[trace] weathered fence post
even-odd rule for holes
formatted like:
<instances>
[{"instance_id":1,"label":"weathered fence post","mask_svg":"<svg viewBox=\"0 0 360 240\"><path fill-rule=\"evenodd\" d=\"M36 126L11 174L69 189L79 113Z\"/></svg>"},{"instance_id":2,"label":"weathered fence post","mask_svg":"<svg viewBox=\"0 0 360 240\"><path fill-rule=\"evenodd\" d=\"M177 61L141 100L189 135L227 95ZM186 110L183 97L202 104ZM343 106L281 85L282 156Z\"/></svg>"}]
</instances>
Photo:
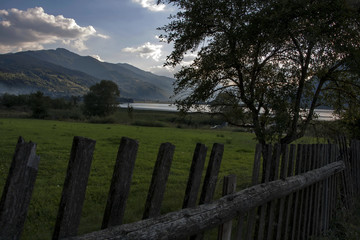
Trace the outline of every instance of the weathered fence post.
<instances>
[{"instance_id":1,"label":"weathered fence post","mask_svg":"<svg viewBox=\"0 0 360 240\"><path fill-rule=\"evenodd\" d=\"M320 222L321 214L320 216L321 210L321 194L322 184L323 183L319 182L315 184L315 191L314 210L314 219L313 223L314 235L319 235L321 231ZM322 154L323 145L318 145L320 144L316 145L317 153L315 160L315 167L317 168L322 167L322 160L323 152Z\"/></svg>"},{"instance_id":2,"label":"weathered fence post","mask_svg":"<svg viewBox=\"0 0 360 240\"><path fill-rule=\"evenodd\" d=\"M160 215L161 207L165 190L168 177L173 157L175 146L170 143L163 143L160 147L154 169L151 182L149 189L145 206L145 210L143 215L143 219L155 217Z\"/></svg>"},{"instance_id":3,"label":"weathered fence post","mask_svg":"<svg viewBox=\"0 0 360 240\"><path fill-rule=\"evenodd\" d=\"M299 207L300 190L293 194L293 199L292 208L294 209L293 212L291 219L292 224L291 229L290 238L292 239L296 239L296 233L297 227L299 223L298 218L299 210L298 205ZM298 143L297 148L295 162L295 163L294 175L297 175L301 173L300 167L300 163L302 158L302 149L303 145Z\"/></svg>"},{"instance_id":4,"label":"weathered fence post","mask_svg":"<svg viewBox=\"0 0 360 240\"><path fill-rule=\"evenodd\" d=\"M218 226L235 218L240 214L243 214L256 207L262 205L275 199L280 199L300 189L303 189L344 170L345 166L341 160L340 162L335 162L321 168L317 169L295 176L251 187L226 196L209 204L203 204L195 208L189 208L170 213L165 214L156 218L143 220L135 223L116 226L99 231L87 234L83 236L71 238L72 240L109 239L145 240L158 239L183 239L190 235L195 235L200 231L204 231Z\"/></svg>"},{"instance_id":5,"label":"weathered fence post","mask_svg":"<svg viewBox=\"0 0 360 240\"><path fill-rule=\"evenodd\" d=\"M277 143L274 147L274 151L272 159L271 168L270 181L278 180L279 178L279 168L281 152L281 144ZM268 227L267 230L267 238L268 240L272 240L273 238L274 227L276 220L275 222L276 215L275 217L275 212L277 205L277 200L273 200L268 204L269 208L267 222Z\"/></svg>"},{"instance_id":6,"label":"weathered fence post","mask_svg":"<svg viewBox=\"0 0 360 240\"><path fill-rule=\"evenodd\" d=\"M38 170L39 156L36 155L36 144L31 142L26 143L22 137L19 137L7 179L5 184L0 203L0 239L20 239L20 238L26 218L28 208L33 190Z\"/></svg>"},{"instance_id":7,"label":"weathered fence post","mask_svg":"<svg viewBox=\"0 0 360 240\"><path fill-rule=\"evenodd\" d=\"M281 239L281 236L282 228L284 224L283 215L284 217L285 208L285 204L287 197L280 199L279 207L278 212L278 222L276 230L276 239L279 240ZM288 152L288 147L286 144L282 144L284 145L281 145L281 149L282 157L280 175L280 179L284 179L287 177L288 163L289 159Z\"/></svg>"},{"instance_id":8,"label":"weathered fence post","mask_svg":"<svg viewBox=\"0 0 360 240\"><path fill-rule=\"evenodd\" d=\"M353 171L354 181L354 187L355 193L357 196L360 192L360 150L360 141L356 140L352 140L350 146L350 154L352 167Z\"/></svg>"},{"instance_id":9,"label":"weathered fence post","mask_svg":"<svg viewBox=\"0 0 360 240\"><path fill-rule=\"evenodd\" d=\"M263 174L262 183L268 183L270 179L271 166L272 154L272 145L269 144L264 146L263 151ZM264 239L264 232L265 228L266 220L267 209L268 203L263 204L265 205L260 206L258 210L259 212L259 224L255 227L257 227L257 239Z\"/></svg>"},{"instance_id":10,"label":"weathered fence post","mask_svg":"<svg viewBox=\"0 0 360 240\"><path fill-rule=\"evenodd\" d=\"M102 225L102 229L106 228L110 226L121 225L125 211L126 203L130 189L131 181L137 153L138 147L138 142L134 140L128 138L122 137L117 156L110 188L107 203L104 214Z\"/></svg>"},{"instance_id":11,"label":"weathered fence post","mask_svg":"<svg viewBox=\"0 0 360 240\"><path fill-rule=\"evenodd\" d=\"M74 137L66 176L63 189L53 236L53 239L58 239L77 235L78 226L79 226L83 203L84 202L86 189L94 150L96 141L81 137Z\"/></svg>"},{"instance_id":12,"label":"weathered fence post","mask_svg":"<svg viewBox=\"0 0 360 240\"><path fill-rule=\"evenodd\" d=\"M230 176L225 176L224 179L223 187L222 196L225 196L236 192L236 175L228 175ZM229 240L231 239L232 225L232 221L229 221L219 226L218 236L218 240Z\"/></svg>"},{"instance_id":13,"label":"weathered fence post","mask_svg":"<svg viewBox=\"0 0 360 240\"><path fill-rule=\"evenodd\" d=\"M294 194L290 194L290 195L286 197L285 219L285 224L283 234L283 239L289 239L289 235L291 230L292 222L291 216L293 215L293 211L292 206L293 208L293 202ZM292 144L291 143L290 147L287 176L285 177L290 177L294 175L294 168L296 153L296 145Z\"/></svg>"},{"instance_id":14,"label":"weathered fence post","mask_svg":"<svg viewBox=\"0 0 360 240\"><path fill-rule=\"evenodd\" d=\"M222 144L214 143L213 145L211 154L209 162L207 169L206 175L204 180L202 192L200 198L199 204L203 204L211 202L215 191L218 175L224 150L224 145Z\"/></svg>"},{"instance_id":15,"label":"weathered fence post","mask_svg":"<svg viewBox=\"0 0 360 240\"><path fill-rule=\"evenodd\" d=\"M214 143L212 149L209 162L207 169L200 198L199 203L199 205L208 203L212 201L216 186L219 171L224 150L224 145L222 144ZM200 240L198 239L203 239L204 235L204 233L199 233L199 234L192 236L191 239L195 239Z\"/></svg>"},{"instance_id":16,"label":"weathered fence post","mask_svg":"<svg viewBox=\"0 0 360 240\"><path fill-rule=\"evenodd\" d=\"M259 182L261 164L262 144L257 144L256 147L254 161L252 176L252 180L251 185L253 186L258 184ZM247 230L246 234L245 239L249 240L253 239L254 226L256 221L256 209L254 208L249 211L248 215ZM235 239L240 240L242 235L241 231L238 228L237 238Z\"/></svg>"},{"instance_id":17,"label":"weathered fence post","mask_svg":"<svg viewBox=\"0 0 360 240\"><path fill-rule=\"evenodd\" d=\"M203 144L198 143L196 146L193 157L192 164L190 170L187 186L183 203L183 208L194 207L196 206L197 196L198 198L198 193L201 183L202 174L206 157L207 151L207 147Z\"/></svg>"}]
</instances>

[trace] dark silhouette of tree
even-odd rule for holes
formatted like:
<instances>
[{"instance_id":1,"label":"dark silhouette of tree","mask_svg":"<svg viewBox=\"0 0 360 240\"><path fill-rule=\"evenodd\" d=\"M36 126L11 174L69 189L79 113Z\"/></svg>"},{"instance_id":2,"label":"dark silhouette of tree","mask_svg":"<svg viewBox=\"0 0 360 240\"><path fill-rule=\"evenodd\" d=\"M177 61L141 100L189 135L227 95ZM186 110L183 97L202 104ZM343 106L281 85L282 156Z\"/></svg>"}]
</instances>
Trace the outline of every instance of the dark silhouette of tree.
<instances>
[{"instance_id":1,"label":"dark silhouette of tree","mask_svg":"<svg viewBox=\"0 0 360 240\"><path fill-rule=\"evenodd\" d=\"M48 116L48 112L50 105L50 101L51 101L50 97L46 96L44 96L44 93L40 91L35 92L37 93L30 94L29 98L29 102L32 112L32 117L37 118L43 119Z\"/></svg>"},{"instance_id":2,"label":"dark silhouette of tree","mask_svg":"<svg viewBox=\"0 0 360 240\"><path fill-rule=\"evenodd\" d=\"M108 80L102 80L101 82L94 85L90 87L89 93L84 96L84 114L91 116L105 116L113 113L118 107L117 97L120 97L120 92L116 83Z\"/></svg>"},{"instance_id":3,"label":"dark silhouette of tree","mask_svg":"<svg viewBox=\"0 0 360 240\"><path fill-rule=\"evenodd\" d=\"M251 120L243 126L251 124L259 142L279 141L283 143L289 143L303 136L307 128L315 115L314 109L320 105L327 105L326 92L342 92L349 88L360 92L360 84L352 78L348 78L352 61L360 51L360 15L355 1L335 0L254 0L248 1L238 0L220 1L206 0L159 0L158 3L169 3L179 8L178 14L171 16L172 21L160 29L166 32L161 37L174 44L174 49L167 59L166 66L179 66L188 52L196 52L197 56L191 65L186 65L176 74L175 93L180 97L176 104L186 112L195 103L223 99L226 105L231 100L232 108L237 104L233 119L242 118ZM337 88L341 85L346 85L346 88ZM216 98L220 94L224 95L220 98ZM228 111L229 107L223 109Z\"/></svg>"}]
</instances>

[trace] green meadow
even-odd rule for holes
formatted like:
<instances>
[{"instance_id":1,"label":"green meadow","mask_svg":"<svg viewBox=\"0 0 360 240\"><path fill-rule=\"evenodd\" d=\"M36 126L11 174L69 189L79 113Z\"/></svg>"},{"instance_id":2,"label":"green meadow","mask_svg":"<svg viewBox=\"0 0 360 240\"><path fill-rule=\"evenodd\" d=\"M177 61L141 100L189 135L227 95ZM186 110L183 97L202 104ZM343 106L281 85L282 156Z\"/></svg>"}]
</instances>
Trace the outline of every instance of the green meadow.
<instances>
[{"instance_id":1,"label":"green meadow","mask_svg":"<svg viewBox=\"0 0 360 240\"><path fill-rule=\"evenodd\" d=\"M146 197L159 147L161 143L170 142L176 146L175 153L162 207L162 213L179 210L181 208L192 158L196 143L203 143L208 147L207 162L208 162L213 143L222 143L225 147L215 198L220 198L223 177L230 174L237 175L238 189L248 186L250 181L254 152L256 141L253 134L228 130L192 129L169 127L153 127L113 124L100 124L27 119L0 118L0 188L2 193L18 137L23 136L25 140L37 143L37 153L40 157L38 174L22 239L47 239L51 237L56 218L71 148L73 136L81 136L96 140L96 144L79 231L79 235L100 229L120 139L124 136L135 139L139 142L139 146L129 198L127 204L124 223L137 221L142 218Z\"/></svg>"}]
</instances>

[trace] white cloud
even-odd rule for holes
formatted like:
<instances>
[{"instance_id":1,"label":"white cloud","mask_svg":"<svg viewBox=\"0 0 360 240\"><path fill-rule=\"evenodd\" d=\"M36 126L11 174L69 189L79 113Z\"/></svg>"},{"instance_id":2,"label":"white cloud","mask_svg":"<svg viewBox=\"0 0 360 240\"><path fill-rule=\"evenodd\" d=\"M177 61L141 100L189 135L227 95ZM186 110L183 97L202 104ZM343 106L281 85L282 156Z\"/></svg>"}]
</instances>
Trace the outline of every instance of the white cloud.
<instances>
[{"instance_id":1,"label":"white cloud","mask_svg":"<svg viewBox=\"0 0 360 240\"><path fill-rule=\"evenodd\" d=\"M104 62L103 58L102 60L101 57L98 55L91 55L89 56L101 62Z\"/></svg>"},{"instance_id":2,"label":"white cloud","mask_svg":"<svg viewBox=\"0 0 360 240\"><path fill-rule=\"evenodd\" d=\"M180 67L176 67L174 68L169 66L159 65L157 66L153 66L149 68L149 71L153 73L161 76L165 76L173 78L175 73L180 69Z\"/></svg>"},{"instance_id":3,"label":"white cloud","mask_svg":"<svg viewBox=\"0 0 360 240\"><path fill-rule=\"evenodd\" d=\"M151 11L163 11L165 9L165 5L163 4L157 4L157 0L131 0L134 2L139 4L144 8L146 8L150 10Z\"/></svg>"},{"instance_id":4,"label":"white cloud","mask_svg":"<svg viewBox=\"0 0 360 240\"><path fill-rule=\"evenodd\" d=\"M138 47L128 47L121 50L124 52L135 53L140 55L140 57L148 59L151 58L156 61L159 61L162 55L162 51L161 50L163 46L162 45L158 45L152 44L149 42L148 42L143 45Z\"/></svg>"},{"instance_id":5,"label":"white cloud","mask_svg":"<svg viewBox=\"0 0 360 240\"><path fill-rule=\"evenodd\" d=\"M181 63L182 66L188 66L192 64L197 56L197 53L186 53L184 56L184 57Z\"/></svg>"},{"instance_id":6,"label":"white cloud","mask_svg":"<svg viewBox=\"0 0 360 240\"><path fill-rule=\"evenodd\" d=\"M36 7L34 8L30 8L24 11L14 8L7 10L0 10L0 52L19 51L33 49L31 50L43 49L45 44L48 44L60 42L81 51L87 49L85 42L87 40L91 37L108 38L108 36L98 34L93 26L80 27L73 18L66 18L62 15L58 15L56 16L45 13L43 7Z\"/></svg>"}]
</instances>

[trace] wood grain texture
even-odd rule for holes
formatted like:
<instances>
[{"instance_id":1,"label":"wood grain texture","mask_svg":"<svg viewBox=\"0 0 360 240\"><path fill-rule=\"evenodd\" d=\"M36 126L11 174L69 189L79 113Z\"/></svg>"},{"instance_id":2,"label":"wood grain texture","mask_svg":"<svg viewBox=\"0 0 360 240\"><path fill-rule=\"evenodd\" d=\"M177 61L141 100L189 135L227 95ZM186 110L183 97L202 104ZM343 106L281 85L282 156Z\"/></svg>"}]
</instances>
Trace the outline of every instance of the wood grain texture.
<instances>
[{"instance_id":1,"label":"wood grain texture","mask_svg":"<svg viewBox=\"0 0 360 240\"><path fill-rule=\"evenodd\" d=\"M132 139L123 137L120 144L117 156L110 187L107 203L104 214L102 225L102 229L112 226L120 225L122 223L125 211L126 206L126 202L129 194L132 177L138 148L138 142Z\"/></svg>"},{"instance_id":2,"label":"wood grain texture","mask_svg":"<svg viewBox=\"0 0 360 240\"><path fill-rule=\"evenodd\" d=\"M38 170L38 165L40 157L36 155L36 144L31 142L27 143L25 141L22 137L19 137L7 179L5 184L0 203L0 239L20 239L23 228L25 222L30 201L35 183Z\"/></svg>"},{"instance_id":3,"label":"wood grain texture","mask_svg":"<svg viewBox=\"0 0 360 240\"><path fill-rule=\"evenodd\" d=\"M94 150L96 141L81 137L74 137L68 166L59 207L57 218L53 235L53 239L58 239L77 235L77 232L80 221L83 203L85 198L86 189Z\"/></svg>"},{"instance_id":4,"label":"wood grain texture","mask_svg":"<svg viewBox=\"0 0 360 240\"><path fill-rule=\"evenodd\" d=\"M254 186L222 198L209 204L204 204L194 208L183 209L179 211L166 214L157 218L144 220L131 224L127 224L91 233L78 237L68 238L73 240L96 239L135 239L139 240L144 239L180 239L217 226L234 218L239 215L243 214L253 208L264 204L275 199L284 197L291 193L307 187L345 169L344 163L339 161L311 171L295 176L289 177L284 180L279 180Z\"/></svg>"},{"instance_id":5,"label":"wood grain texture","mask_svg":"<svg viewBox=\"0 0 360 240\"><path fill-rule=\"evenodd\" d=\"M160 215L161 211L161 207L166 186L167 181L169 174L174 153L176 147L170 143L163 143L160 147L157 159L154 168L151 183L149 189L145 206L145 210L143 215L143 219L155 217Z\"/></svg>"}]
</instances>

